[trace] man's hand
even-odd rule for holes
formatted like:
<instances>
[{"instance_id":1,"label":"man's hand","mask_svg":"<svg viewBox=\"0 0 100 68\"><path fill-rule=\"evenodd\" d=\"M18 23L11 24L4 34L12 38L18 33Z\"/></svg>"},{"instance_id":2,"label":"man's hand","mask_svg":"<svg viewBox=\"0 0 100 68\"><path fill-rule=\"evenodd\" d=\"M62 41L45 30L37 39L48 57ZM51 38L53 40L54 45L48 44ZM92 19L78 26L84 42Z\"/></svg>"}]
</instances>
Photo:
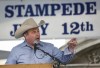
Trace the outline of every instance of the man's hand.
<instances>
[{"instance_id":1,"label":"man's hand","mask_svg":"<svg viewBox=\"0 0 100 68\"><path fill-rule=\"evenodd\" d=\"M73 54L74 52L74 50L77 45L77 41L76 38L73 38L67 43L68 45L69 52L70 50Z\"/></svg>"}]
</instances>

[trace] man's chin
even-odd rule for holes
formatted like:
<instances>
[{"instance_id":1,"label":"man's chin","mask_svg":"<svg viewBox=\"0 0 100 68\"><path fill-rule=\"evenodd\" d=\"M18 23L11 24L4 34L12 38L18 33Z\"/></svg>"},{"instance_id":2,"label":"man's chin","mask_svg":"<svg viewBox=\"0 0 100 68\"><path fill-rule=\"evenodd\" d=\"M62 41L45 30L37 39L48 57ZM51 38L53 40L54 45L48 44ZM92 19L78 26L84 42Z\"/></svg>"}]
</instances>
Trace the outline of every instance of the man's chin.
<instances>
[{"instance_id":1,"label":"man's chin","mask_svg":"<svg viewBox=\"0 0 100 68\"><path fill-rule=\"evenodd\" d=\"M39 42L40 42L40 39L35 39Z\"/></svg>"}]
</instances>

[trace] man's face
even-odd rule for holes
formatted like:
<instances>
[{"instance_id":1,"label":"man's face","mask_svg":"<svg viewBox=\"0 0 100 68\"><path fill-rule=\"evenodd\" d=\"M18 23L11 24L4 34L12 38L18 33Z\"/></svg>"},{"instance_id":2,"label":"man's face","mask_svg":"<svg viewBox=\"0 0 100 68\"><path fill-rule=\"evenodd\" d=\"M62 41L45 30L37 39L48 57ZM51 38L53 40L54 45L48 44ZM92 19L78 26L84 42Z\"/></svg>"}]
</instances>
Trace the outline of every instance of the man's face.
<instances>
[{"instance_id":1,"label":"man's face","mask_svg":"<svg viewBox=\"0 0 100 68\"><path fill-rule=\"evenodd\" d=\"M40 32L38 27L34 28L33 28L27 31L27 35L25 35L26 40L30 43L32 44L36 39L39 43L40 39Z\"/></svg>"}]
</instances>

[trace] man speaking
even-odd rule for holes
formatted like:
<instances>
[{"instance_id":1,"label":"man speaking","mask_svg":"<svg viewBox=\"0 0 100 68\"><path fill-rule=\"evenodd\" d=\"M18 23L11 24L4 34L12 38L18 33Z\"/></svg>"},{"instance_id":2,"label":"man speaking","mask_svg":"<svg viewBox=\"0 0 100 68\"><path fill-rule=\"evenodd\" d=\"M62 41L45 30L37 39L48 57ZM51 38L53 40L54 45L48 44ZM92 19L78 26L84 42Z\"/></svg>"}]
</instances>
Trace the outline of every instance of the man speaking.
<instances>
[{"instance_id":1,"label":"man speaking","mask_svg":"<svg viewBox=\"0 0 100 68\"><path fill-rule=\"evenodd\" d=\"M40 41L40 35L39 26L41 25L37 25L37 24L34 20L33 18L28 18L30 19L25 20L21 26L21 27L18 28L15 33L15 38L18 38L16 39L23 37L25 38L25 41L14 47L11 52L7 59L6 64L37 64L52 63L54 59L52 58L55 58L60 62L64 64L66 64L70 62L74 55L74 48L76 47L77 43L77 42L75 38L71 39L68 43L68 48L64 48L66 49L63 51L60 50L55 47L54 46L53 44L45 42ZM45 21L42 21L44 20L40 21L40 23Z\"/></svg>"}]
</instances>

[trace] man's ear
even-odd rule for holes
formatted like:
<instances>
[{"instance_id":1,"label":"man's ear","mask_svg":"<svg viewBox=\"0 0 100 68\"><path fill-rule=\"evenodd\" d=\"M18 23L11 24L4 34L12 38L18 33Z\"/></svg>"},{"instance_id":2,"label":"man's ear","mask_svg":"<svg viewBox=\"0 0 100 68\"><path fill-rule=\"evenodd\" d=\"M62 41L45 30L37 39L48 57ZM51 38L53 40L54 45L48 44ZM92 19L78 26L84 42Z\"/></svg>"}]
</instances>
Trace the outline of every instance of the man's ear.
<instances>
[{"instance_id":1,"label":"man's ear","mask_svg":"<svg viewBox=\"0 0 100 68\"><path fill-rule=\"evenodd\" d=\"M28 35L28 31L27 31L23 33L23 37L26 37Z\"/></svg>"}]
</instances>

